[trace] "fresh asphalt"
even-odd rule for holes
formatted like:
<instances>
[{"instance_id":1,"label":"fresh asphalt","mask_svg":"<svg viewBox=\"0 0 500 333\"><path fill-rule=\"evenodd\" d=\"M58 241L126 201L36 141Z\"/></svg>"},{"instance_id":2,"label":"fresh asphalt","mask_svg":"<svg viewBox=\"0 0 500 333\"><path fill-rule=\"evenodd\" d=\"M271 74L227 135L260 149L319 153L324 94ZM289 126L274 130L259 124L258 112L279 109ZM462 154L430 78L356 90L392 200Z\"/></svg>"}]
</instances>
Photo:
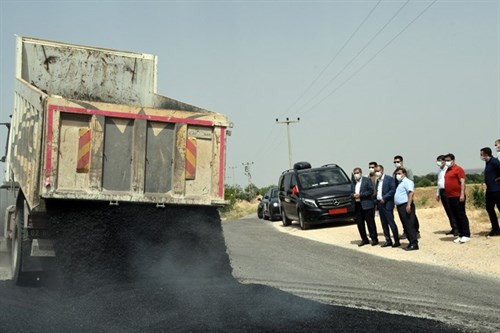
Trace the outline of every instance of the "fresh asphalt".
<instances>
[{"instance_id":1,"label":"fresh asphalt","mask_svg":"<svg viewBox=\"0 0 500 333\"><path fill-rule=\"evenodd\" d=\"M140 206L98 207L94 204L87 206L66 204L50 208L56 233L57 271L36 281L37 286L14 286L11 281L0 281L0 332L270 332L449 332L487 330L494 327L488 324L498 306L498 283L481 277L448 273L444 270L383 260L280 233L268 223L253 218L222 223L214 210L209 208L178 207L159 209Z\"/></svg>"},{"instance_id":2,"label":"fresh asphalt","mask_svg":"<svg viewBox=\"0 0 500 333\"><path fill-rule=\"evenodd\" d=\"M433 319L445 322L458 329L483 332L500 331L500 280L482 276L466 271L462 272L428 265L391 260L314 241L300 237L296 237L277 231L271 224L278 224L283 227L280 221L272 222L260 220L256 217L248 217L237 221L230 221L223 223L224 234L230 257L234 276L243 283L260 283L325 303ZM387 252L399 249L387 248ZM323 227L336 228L332 225Z\"/></svg>"}]
</instances>

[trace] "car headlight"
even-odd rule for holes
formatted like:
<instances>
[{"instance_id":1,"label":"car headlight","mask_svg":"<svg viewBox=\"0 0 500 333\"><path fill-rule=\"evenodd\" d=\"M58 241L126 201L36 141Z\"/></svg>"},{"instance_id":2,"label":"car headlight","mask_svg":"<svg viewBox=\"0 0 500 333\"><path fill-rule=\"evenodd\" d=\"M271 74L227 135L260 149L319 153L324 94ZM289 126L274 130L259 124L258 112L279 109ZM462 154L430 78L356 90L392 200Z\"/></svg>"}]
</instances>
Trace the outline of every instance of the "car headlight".
<instances>
[{"instance_id":1,"label":"car headlight","mask_svg":"<svg viewBox=\"0 0 500 333\"><path fill-rule=\"evenodd\" d=\"M273 205L274 207L278 207L280 205L276 202L274 202Z\"/></svg>"},{"instance_id":2,"label":"car headlight","mask_svg":"<svg viewBox=\"0 0 500 333\"><path fill-rule=\"evenodd\" d=\"M317 208L317 205L315 201L311 199L303 198L302 200L305 205L312 207Z\"/></svg>"}]
</instances>

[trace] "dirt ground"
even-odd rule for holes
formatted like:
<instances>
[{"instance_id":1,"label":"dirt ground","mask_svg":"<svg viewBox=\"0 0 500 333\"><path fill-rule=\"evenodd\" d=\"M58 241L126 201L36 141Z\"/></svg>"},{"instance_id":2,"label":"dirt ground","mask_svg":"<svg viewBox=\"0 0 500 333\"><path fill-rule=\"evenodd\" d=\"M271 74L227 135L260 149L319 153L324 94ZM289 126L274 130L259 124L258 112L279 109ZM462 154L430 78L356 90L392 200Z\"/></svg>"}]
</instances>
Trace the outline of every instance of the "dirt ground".
<instances>
[{"instance_id":1,"label":"dirt ground","mask_svg":"<svg viewBox=\"0 0 500 333\"><path fill-rule=\"evenodd\" d=\"M453 243L454 236L444 234L451 229L442 206L432 205L437 207L416 209L420 224L421 239L419 241L420 250L408 252L401 249L409 243L405 240L401 240L402 248L383 248L379 246L366 245L362 247L357 247L360 239L356 224L318 226L305 231L301 230L296 221L289 227L284 227L280 221L271 222L277 230L296 236L303 237L317 241L392 259L406 261L436 265L460 270L466 272L472 272L493 277L500 278L500 237L486 237L491 229L491 225L485 211L480 209L468 209L467 214L470 222L471 236L471 241L464 244ZM375 217L380 244L385 242L379 217ZM395 219L401 234L402 226L396 214Z\"/></svg>"}]
</instances>

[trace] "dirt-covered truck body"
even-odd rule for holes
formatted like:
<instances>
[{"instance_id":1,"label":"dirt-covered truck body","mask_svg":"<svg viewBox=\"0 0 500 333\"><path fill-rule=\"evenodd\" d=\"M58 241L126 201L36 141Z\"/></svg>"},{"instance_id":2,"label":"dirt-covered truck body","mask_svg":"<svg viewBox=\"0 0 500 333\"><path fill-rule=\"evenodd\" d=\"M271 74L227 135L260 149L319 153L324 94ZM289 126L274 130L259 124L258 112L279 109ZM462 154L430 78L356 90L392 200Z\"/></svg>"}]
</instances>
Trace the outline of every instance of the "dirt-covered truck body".
<instances>
[{"instance_id":1,"label":"dirt-covered truck body","mask_svg":"<svg viewBox=\"0 0 500 333\"><path fill-rule=\"evenodd\" d=\"M12 249L19 240L41 247L35 236L44 234L43 229L47 229L43 216L47 200L109 201L111 205L125 202L164 205L224 205L224 177L226 130L229 124L225 116L168 98L157 94L157 58L153 55L82 46L17 36L15 94L6 159L6 190L13 189L18 193L14 211L4 222L4 240ZM13 248L13 276L18 269ZM15 218L22 212L26 216ZM39 251L51 256L49 251ZM49 241L44 247L50 249Z\"/></svg>"}]
</instances>

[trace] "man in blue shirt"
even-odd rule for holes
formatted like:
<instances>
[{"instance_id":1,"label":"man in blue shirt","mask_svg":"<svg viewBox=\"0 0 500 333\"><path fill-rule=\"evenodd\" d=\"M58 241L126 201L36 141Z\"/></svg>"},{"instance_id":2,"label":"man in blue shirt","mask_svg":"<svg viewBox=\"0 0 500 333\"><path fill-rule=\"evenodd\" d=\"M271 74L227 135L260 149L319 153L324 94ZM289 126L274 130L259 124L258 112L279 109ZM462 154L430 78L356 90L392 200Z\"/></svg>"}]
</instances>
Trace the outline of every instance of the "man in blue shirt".
<instances>
[{"instance_id":1,"label":"man in blue shirt","mask_svg":"<svg viewBox=\"0 0 500 333\"><path fill-rule=\"evenodd\" d=\"M488 236L500 236L500 228L498 218L495 211L495 205L500 212L500 161L497 159L492 157L492 150L488 147L480 149L480 157L485 163L484 175L486 187L486 210L489 216L490 222L492 226L492 229Z\"/></svg>"},{"instance_id":2,"label":"man in blue shirt","mask_svg":"<svg viewBox=\"0 0 500 333\"><path fill-rule=\"evenodd\" d=\"M396 179L399 183L395 191L394 200L398 213L400 219L403 225L406 234L410 244L404 249L408 251L418 250L419 249L417 236L415 206L413 201L414 195L414 182L408 178L406 169L402 167L398 167L395 172Z\"/></svg>"}]
</instances>

